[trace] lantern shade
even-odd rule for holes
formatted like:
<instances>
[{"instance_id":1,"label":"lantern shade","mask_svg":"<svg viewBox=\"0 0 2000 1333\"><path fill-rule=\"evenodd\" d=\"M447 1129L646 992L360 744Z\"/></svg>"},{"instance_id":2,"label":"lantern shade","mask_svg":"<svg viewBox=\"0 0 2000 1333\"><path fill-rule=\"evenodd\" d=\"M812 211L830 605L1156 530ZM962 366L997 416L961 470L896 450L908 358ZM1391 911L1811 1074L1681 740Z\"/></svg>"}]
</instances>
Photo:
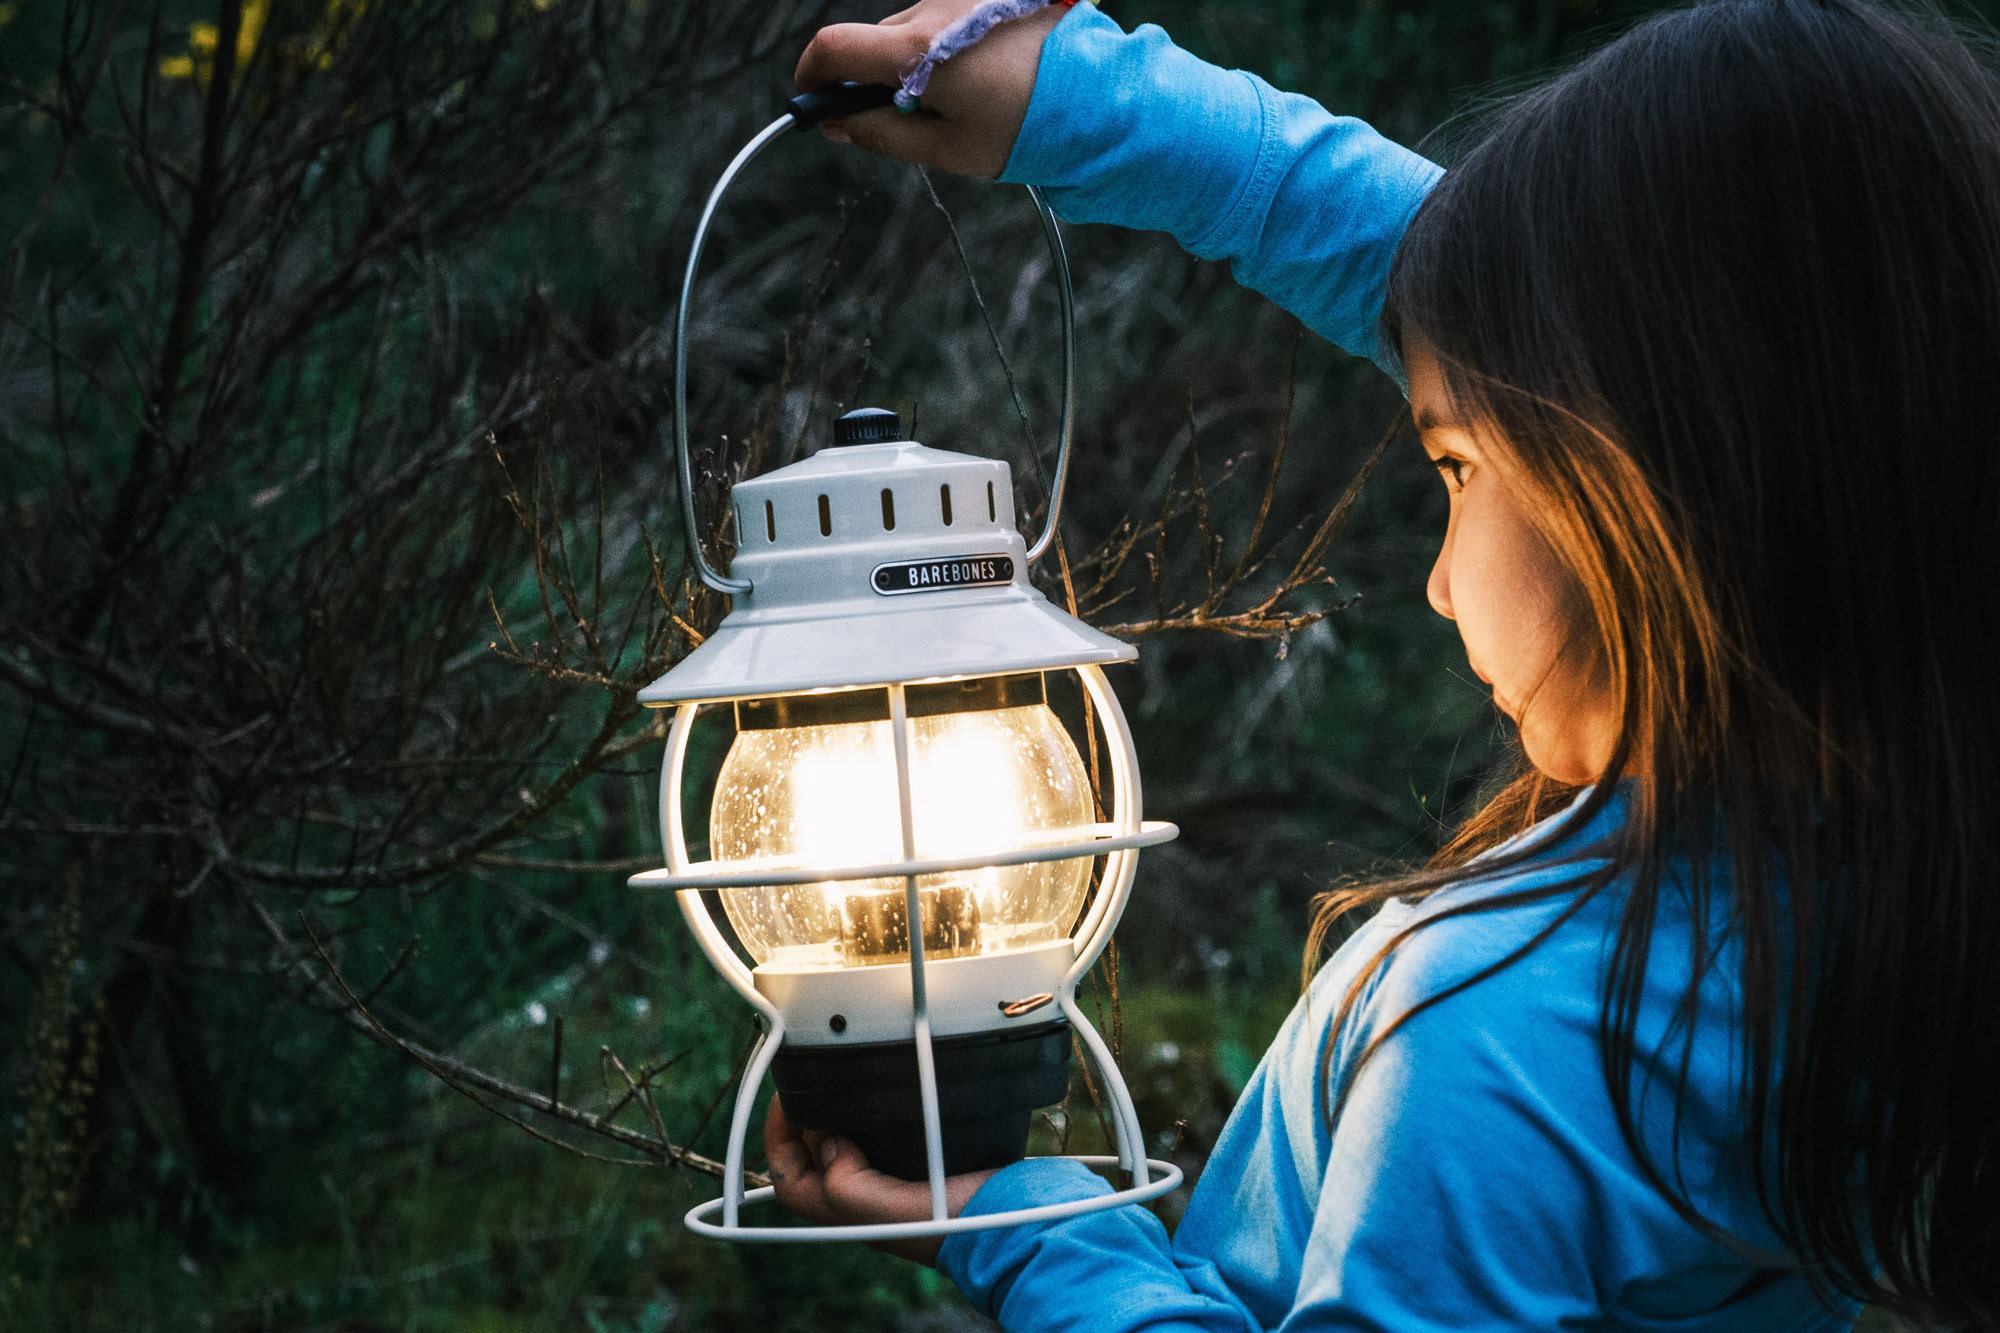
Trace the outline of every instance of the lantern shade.
<instances>
[{"instance_id":1,"label":"lantern shade","mask_svg":"<svg viewBox=\"0 0 2000 1333\"><path fill-rule=\"evenodd\" d=\"M1025 543L1016 530L1009 472L1004 463L897 441L826 449L804 461L737 485L732 493L739 542L731 573L753 583L706 642L638 696L648 706L801 693L812 690L1045 670L1132 660L1137 650L1059 611L1028 581Z\"/></svg>"},{"instance_id":2,"label":"lantern shade","mask_svg":"<svg viewBox=\"0 0 2000 1333\"><path fill-rule=\"evenodd\" d=\"M1077 749L1043 700L1039 674L912 688L908 698L947 692L987 702L1013 706L945 712L910 719L909 752L914 851L936 858L1011 852L1037 842L1062 843L1089 836L1095 818L1089 777ZM895 748L889 720L824 721L816 725L765 725L739 718L739 732L717 777L710 821L711 844L718 865L845 866L896 861L901 849ZM759 963L796 967L849 967L907 963L913 931L902 878L724 890L723 903L740 941ZM919 876L919 934L926 961L995 953L1066 938L1083 904L1089 857ZM854 691L773 700L813 716L808 706L854 700Z\"/></svg>"}]
</instances>

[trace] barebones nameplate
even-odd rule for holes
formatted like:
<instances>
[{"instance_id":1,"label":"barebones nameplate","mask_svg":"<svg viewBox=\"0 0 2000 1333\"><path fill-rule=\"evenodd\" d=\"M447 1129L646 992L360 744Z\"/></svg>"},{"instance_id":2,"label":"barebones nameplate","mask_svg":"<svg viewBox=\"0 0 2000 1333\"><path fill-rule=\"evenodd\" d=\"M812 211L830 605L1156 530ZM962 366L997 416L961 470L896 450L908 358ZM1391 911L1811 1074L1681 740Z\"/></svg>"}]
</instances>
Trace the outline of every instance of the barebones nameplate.
<instances>
[{"instance_id":1,"label":"barebones nameplate","mask_svg":"<svg viewBox=\"0 0 2000 1333\"><path fill-rule=\"evenodd\" d=\"M1001 554L958 557L943 559L888 563L876 567L870 581L877 594L892 595L971 587L1011 584L1015 563L1010 555Z\"/></svg>"}]
</instances>

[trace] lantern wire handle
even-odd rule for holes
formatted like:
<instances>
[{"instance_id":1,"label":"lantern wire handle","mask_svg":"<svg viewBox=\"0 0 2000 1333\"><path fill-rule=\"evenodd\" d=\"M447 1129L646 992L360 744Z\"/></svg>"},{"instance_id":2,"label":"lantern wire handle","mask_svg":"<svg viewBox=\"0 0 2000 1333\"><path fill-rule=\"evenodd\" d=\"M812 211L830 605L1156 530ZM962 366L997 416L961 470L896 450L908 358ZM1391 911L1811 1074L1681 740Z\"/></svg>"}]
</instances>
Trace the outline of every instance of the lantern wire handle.
<instances>
[{"instance_id":1,"label":"lantern wire handle","mask_svg":"<svg viewBox=\"0 0 2000 1333\"><path fill-rule=\"evenodd\" d=\"M1039 559L1054 541L1068 474L1074 425L1075 357L1074 296L1066 251L1055 216L1040 191L1031 185L1027 189L1040 218L1057 277L1063 345L1062 350L1062 401L1058 451L1043 530L1026 554L1030 564Z\"/></svg>"},{"instance_id":2,"label":"lantern wire handle","mask_svg":"<svg viewBox=\"0 0 2000 1333\"><path fill-rule=\"evenodd\" d=\"M698 221L683 282L681 297L676 315L673 398L673 427L680 473L682 510L688 549L697 574L706 585L719 593L747 594L752 588L750 580L722 575L709 564L701 544L686 423L686 369L687 323L691 294L707 231L723 194L739 172L793 122L789 112L764 129L735 155L710 193Z\"/></svg>"},{"instance_id":3,"label":"lantern wire handle","mask_svg":"<svg viewBox=\"0 0 2000 1333\"><path fill-rule=\"evenodd\" d=\"M688 317L694 284L710 224L724 193L743 169L786 129L814 124L829 111L800 109L808 98L798 98L790 110L762 130L734 156L710 192L698 220L684 276L675 324L672 420L680 480L682 514L690 559L701 581L716 592L738 595L751 592L751 580L720 573L709 562L701 544L688 435L686 402ZM1057 220L1038 189L1028 186L1048 244L1058 285L1062 331L1062 408L1058 452L1043 529L1026 553L1029 562L1037 561L1053 542L1067 478L1073 436L1075 361L1074 301L1070 271ZM894 90L882 88L883 99Z\"/></svg>"}]
</instances>

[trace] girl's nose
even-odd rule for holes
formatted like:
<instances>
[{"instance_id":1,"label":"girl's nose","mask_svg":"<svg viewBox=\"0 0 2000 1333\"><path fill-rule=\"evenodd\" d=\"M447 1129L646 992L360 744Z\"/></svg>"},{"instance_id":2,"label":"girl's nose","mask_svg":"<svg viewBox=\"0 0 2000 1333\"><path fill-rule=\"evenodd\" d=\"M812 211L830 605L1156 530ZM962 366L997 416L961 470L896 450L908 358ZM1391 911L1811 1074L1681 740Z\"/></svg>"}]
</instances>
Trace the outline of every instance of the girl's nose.
<instances>
[{"instance_id":1,"label":"girl's nose","mask_svg":"<svg viewBox=\"0 0 2000 1333\"><path fill-rule=\"evenodd\" d=\"M1450 620L1456 619L1450 594L1449 570L1453 548L1453 530L1448 528L1443 545L1430 573L1427 584L1427 595L1429 603L1438 614Z\"/></svg>"}]
</instances>

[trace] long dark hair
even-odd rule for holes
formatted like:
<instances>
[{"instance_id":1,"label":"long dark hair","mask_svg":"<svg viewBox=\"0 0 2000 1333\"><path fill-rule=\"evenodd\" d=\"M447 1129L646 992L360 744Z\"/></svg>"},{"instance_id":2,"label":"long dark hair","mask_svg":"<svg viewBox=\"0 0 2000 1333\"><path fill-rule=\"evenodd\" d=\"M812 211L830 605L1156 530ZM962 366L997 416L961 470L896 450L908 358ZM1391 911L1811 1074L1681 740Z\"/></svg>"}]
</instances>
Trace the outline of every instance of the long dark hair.
<instances>
[{"instance_id":1,"label":"long dark hair","mask_svg":"<svg viewBox=\"0 0 2000 1333\"><path fill-rule=\"evenodd\" d=\"M2000 79L1936 11L1833 0L1726 0L1655 16L1506 107L1421 206L1395 260L1384 324L1392 346L1419 339L1435 354L1455 407L1518 461L1551 540L1581 587L1620 697L1623 734L1588 804L1629 793L1608 873L1455 911L1618 885L1623 898L1600 1030L1607 1082L1629 1145L1646 1161L1631 1110L1639 997L1664 881L1691 893L1696 923L1718 907L1730 940L1697 940L1697 971L1727 956L1741 973L1745 1147L1769 1220L1820 1284L1933 1321L2000 1325L2000 693L1992 651L2000 624ZM1320 917L1437 885L1570 794L1525 768L1421 873L1327 896ZM1656 1184L1691 1215L1687 1193L1650 1162Z\"/></svg>"}]
</instances>

